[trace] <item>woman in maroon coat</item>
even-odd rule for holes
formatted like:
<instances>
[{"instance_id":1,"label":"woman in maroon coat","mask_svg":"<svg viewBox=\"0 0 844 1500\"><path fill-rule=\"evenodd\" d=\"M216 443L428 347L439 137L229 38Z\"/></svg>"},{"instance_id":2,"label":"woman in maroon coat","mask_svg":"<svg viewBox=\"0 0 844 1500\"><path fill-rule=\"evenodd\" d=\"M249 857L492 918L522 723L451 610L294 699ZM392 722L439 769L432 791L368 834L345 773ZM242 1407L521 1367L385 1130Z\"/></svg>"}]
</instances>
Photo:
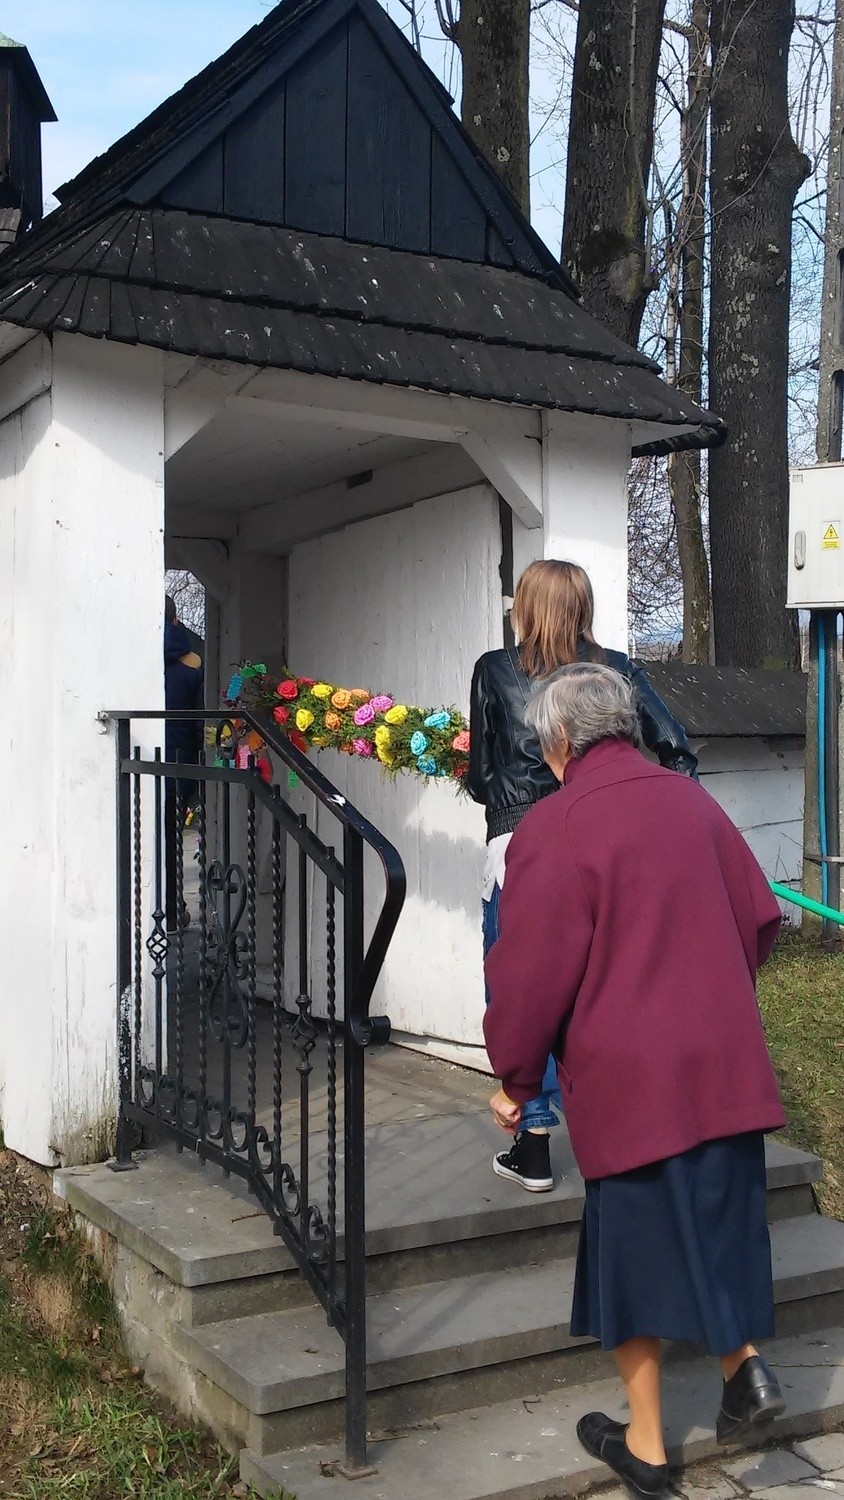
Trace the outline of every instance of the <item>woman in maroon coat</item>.
<instances>
[{"instance_id":1,"label":"woman in maroon coat","mask_svg":"<svg viewBox=\"0 0 844 1500\"><path fill-rule=\"evenodd\" d=\"M503 1087L491 1102L497 1122L511 1134L518 1129L521 1105L536 1096L549 1051L557 1057L572 1147L587 1187L573 1304L572 1334L596 1337L615 1354L632 1416L627 1428L598 1412L583 1418L577 1430L584 1446L614 1469L633 1492L654 1500L669 1487L660 1408L659 1352L661 1339L702 1342L721 1360L724 1384L716 1431L723 1442L780 1415L785 1407L777 1381L753 1343L773 1334L773 1293L767 1224L764 1133L785 1123L756 1000L754 975L773 947L781 916L763 875L738 831L702 787L647 761L639 750L639 727L629 684L609 667L586 663L563 668L533 697L528 711L549 766L564 786L530 811L512 838L501 905L501 935L486 960L491 1002L484 1021L488 1053Z\"/></svg>"}]
</instances>

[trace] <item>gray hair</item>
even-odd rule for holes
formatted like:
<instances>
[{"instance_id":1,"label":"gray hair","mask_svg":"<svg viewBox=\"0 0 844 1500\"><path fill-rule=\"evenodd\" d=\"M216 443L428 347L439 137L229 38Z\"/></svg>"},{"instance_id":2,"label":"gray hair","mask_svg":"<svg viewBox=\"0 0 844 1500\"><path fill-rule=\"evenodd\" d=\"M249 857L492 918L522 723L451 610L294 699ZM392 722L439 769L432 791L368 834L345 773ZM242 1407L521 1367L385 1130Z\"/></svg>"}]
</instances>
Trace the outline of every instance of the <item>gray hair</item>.
<instances>
[{"instance_id":1,"label":"gray hair","mask_svg":"<svg viewBox=\"0 0 844 1500\"><path fill-rule=\"evenodd\" d=\"M609 738L625 739L638 747L642 742L632 684L618 672L601 663L581 662L561 667L538 688L527 703L526 718L537 732L543 752L558 750L563 734L568 741L574 758L578 758L599 741Z\"/></svg>"}]
</instances>

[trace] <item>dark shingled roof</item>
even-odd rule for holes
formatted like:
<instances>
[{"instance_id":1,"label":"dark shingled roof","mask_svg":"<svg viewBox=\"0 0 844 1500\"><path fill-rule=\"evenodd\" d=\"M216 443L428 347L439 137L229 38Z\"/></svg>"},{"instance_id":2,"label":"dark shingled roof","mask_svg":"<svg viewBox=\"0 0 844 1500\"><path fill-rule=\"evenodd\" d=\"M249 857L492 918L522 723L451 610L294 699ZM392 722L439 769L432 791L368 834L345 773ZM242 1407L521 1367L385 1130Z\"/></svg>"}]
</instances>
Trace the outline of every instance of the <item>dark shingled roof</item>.
<instances>
[{"instance_id":1,"label":"dark shingled roof","mask_svg":"<svg viewBox=\"0 0 844 1500\"><path fill-rule=\"evenodd\" d=\"M79 333L211 358L658 424L667 434L638 452L715 444L724 437L724 425L661 380L654 362L618 341L577 303L572 285L458 125L444 91L375 0L289 0L60 192L63 204L0 262L0 320L26 328ZM433 177L421 187L427 219L419 213L417 163L391 148L389 133L376 133L384 179L373 205L384 243L359 243L350 229L349 194L364 193L374 167L368 158L338 197L330 168L296 212L317 217L321 231L330 207L346 216L333 234L289 224L289 175L311 171L311 153L289 155L294 98L325 110L333 88L369 103L390 91L394 113L442 166L437 201ZM253 159L262 163L249 186L258 207L247 215L230 208ZM351 173L353 126L350 103L337 128L347 132L339 158ZM337 37L345 37L344 79L337 74ZM318 85L293 85L307 64ZM419 253L420 235L440 253ZM369 124L362 116L358 130L369 139Z\"/></svg>"},{"instance_id":2,"label":"dark shingled roof","mask_svg":"<svg viewBox=\"0 0 844 1500\"><path fill-rule=\"evenodd\" d=\"M691 665L671 661L664 664L644 663L647 674L655 689L692 737L764 737L801 736L805 733L806 675L799 672L771 672L763 670Z\"/></svg>"}]
</instances>

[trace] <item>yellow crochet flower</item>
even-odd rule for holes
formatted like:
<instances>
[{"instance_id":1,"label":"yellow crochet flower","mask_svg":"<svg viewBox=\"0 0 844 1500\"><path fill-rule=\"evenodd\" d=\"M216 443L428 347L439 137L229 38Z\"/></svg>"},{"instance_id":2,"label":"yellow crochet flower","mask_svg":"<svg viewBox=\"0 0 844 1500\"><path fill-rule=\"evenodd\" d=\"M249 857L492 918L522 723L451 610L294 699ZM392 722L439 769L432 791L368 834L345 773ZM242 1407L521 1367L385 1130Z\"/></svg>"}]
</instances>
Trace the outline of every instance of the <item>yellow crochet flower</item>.
<instances>
[{"instance_id":1,"label":"yellow crochet flower","mask_svg":"<svg viewBox=\"0 0 844 1500\"><path fill-rule=\"evenodd\" d=\"M392 734L389 728L384 725L376 728L374 736L375 745L377 749L386 749L392 744Z\"/></svg>"},{"instance_id":2,"label":"yellow crochet flower","mask_svg":"<svg viewBox=\"0 0 844 1500\"><path fill-rule=\"evenodd\" d=\"M312 726L314 722L314 714L309 710L303 708L297 711L295 720L297 728L303 733Z\"/></svg>"},{"instance_id":3,"label":"yellow crochet flower","mask_svg":"<svg viewBox=\"0 0 844 1500\"><path fill-rule=\"evenodd\" d=\"M316 747L320 748L327 747L331 742L330 737L323 735L316 735L312 737L312 744Z\"/></svg>"},{"instance_id":4,"label":"yellow crochet flower","mask_svg":"<svg viewBox=\"0 0 844 1500\"><path fill-rule=\"evenodd\" d=\"M376 755L380 762L386 766L391 766L394 762L394 756L387 747L376 743Z\"/></svg>"},{"instance_id":5,"label":"yellow crochet flower","mask_svg":"<svg viewBox=\"0 0 844 1500\"><path fill-rule=\"evenodd\" d=\"M388 724L400 726L407 720L409 710L406 705L396 704L385 713L384 718Z\"/></svg>"},{"instance_id":6,"label":"yellow crochet flower","mask_svg":"<svg viewBox=\"0 0 844 1500\"><path fill-rule=\"evenodd\" d=\"M321 682L314 685L312 690L313 695L319 699L325 699L329 698L334 690L332 686L323 682Z\"/></svg>"}]
</instances>

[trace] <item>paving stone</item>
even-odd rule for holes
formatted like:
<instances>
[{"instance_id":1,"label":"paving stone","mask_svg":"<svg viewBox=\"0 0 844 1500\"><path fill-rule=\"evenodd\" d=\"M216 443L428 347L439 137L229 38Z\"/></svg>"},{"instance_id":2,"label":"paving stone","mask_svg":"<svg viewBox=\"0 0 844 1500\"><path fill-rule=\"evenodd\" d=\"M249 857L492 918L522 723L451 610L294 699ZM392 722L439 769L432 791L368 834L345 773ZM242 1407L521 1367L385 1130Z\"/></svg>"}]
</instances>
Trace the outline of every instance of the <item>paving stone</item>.
<instances>
[{"instance_id":1,"label":"paving stone","mask_svg":"<svg viewBox=\"0 0 844 1500\"><path fill-rule=\"evenodd\" d=\"M826 1495L830 1500L844 1493L844 1488L817 1476L813 1481L780 1486L766 1491L756 1492L759 1500L821 1500Z\"/></svg>"},{"instance_id":2,"label":"paving stone","mask_svg":"<svg viewBox=\"0 0 844 1500\"><path fill-rule=\"evenodd\" d=\"M826 1434L799 1443L794 1446L794 1452L824 1473L831 1471L844 1470L844 1432Z\"/></svg>"},{"instance_id":3,"label":"paving stone","mask_svg":"<svg viewBox=\"0 0 844 1500\"><path fill-rule=\"evenodd\" d=\"M726 1475L719 1469L712 1466L700 1469L694 1468L681 1479L679 1486L684 1500L734 1500L743 1493L737 1481Z\"/></svg>"},{"instance_id":4,"label":"paving stone","mask_svg":"<svg viewBox=\"0 0 844 1500\"><path fill-rule=\"evenodd\" d=\"M763 1491L816 1477L816 1470L806 1461L787 1449L781 1448L744 1456L725 1462L722 1466L724 1473L737 1481L746 1489L752 1492Z\"/></svg>"},{"instance_id":5,"label":"paving stone","mask_svg":"<svg viewBox=\"0 0 844 1500\"><path fill-rule=\"evenodd\" d=\"M548 1500L583 1494L591 1486L606 1484L612 1475L581 1449L576 1437L576 1422L586 1411L600 1409L620 1419L623 1406L617 1379L564 1387L533 1402L511 1401L438 1418L432 1426L371 1445L371 1457L379 1472L355 1483L353 1500L499 1500ZM782 1438L844 1421L844 1331L838 1329L774 1343L767 1352L780 1373L789 1411L773 1428ZM711 1361L665 1366L665 1419L671 1462L707 1460L724 1470L711 1424L719 1382ZM341 1500L333 1474L343 1446L335 1443L298 1451L261 1456L246 1450L241 1456L241 1477L254 1483L259 1495L277 1497L279 1487L299 1500ZM762 1488L779 1489L777 1500L802 1500L795 1490L810 1490L806 1482L786 1491L783 1473L815 1478L810 1500L840 1500L836 1492L824 1490L815 1470L786 1451L791 1470L777 1469L768 1453L761 1455L770 1464L758 1488L752 1483L756 1500ZM731 1461L740 1470L753 1470L753 1458Z\"/></svg>"}]
</instances>

